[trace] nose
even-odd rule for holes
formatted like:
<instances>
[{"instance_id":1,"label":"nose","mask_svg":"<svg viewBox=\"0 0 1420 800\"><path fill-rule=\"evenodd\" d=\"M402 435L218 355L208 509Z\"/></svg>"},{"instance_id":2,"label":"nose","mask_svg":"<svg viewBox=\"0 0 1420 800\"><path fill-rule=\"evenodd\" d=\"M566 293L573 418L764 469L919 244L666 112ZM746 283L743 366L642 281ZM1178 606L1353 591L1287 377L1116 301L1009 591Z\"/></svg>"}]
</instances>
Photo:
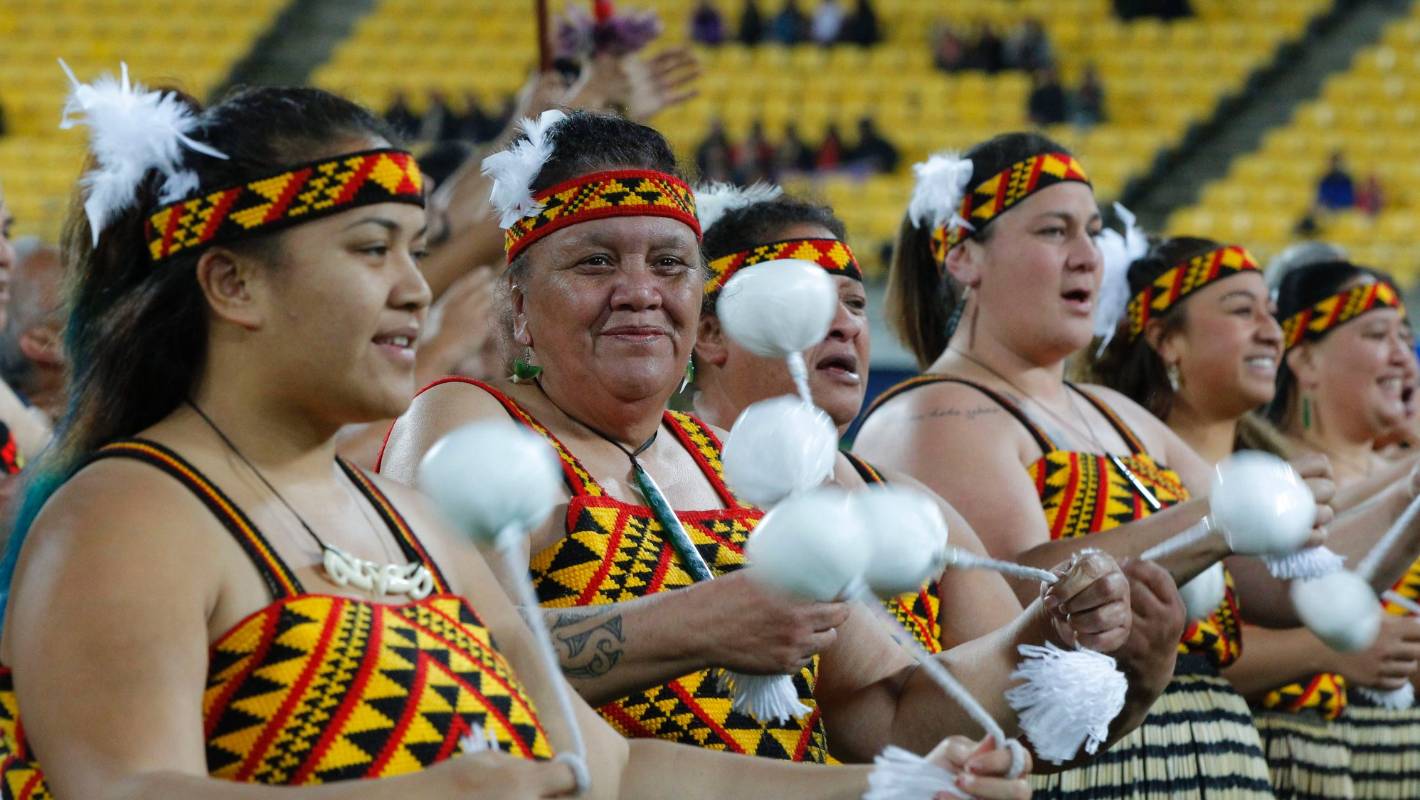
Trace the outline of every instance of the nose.
<instances>
[{"instance_id":1,"label":"nose","mask_svg":"<svg viewBox=\"0 0 1420 800\"><path fill-rule=\"evenodd\" d=\"M1094 237L1082 231L1081 234L1073 239L1068 254L1068 266L1073 269L1093 272L1102 268L1102 256Z\"/></svg>"},{"instance_id":2,"label":"nose","mask_svg":"<svg viewBox=\"0 0 1420 800\"><path fill-rule=\"evenodd\" d=\"M1282 340L1282 331L1281 326L1276 317L1266 309L1262 309L1257 315L1257 325L1255 333L1255 340L1262 343L1280 345Z\"/></svg>"},{"instance_id":3,"label":"nose","mask_svg":"<svg viewBox=\"0 0 1420 800\"><path fill-rule=\"evenodd\" d=\"M845 302L839 302L827 336L829 340L845 342L854 342L861 336L866 327L866 318L860 313L856 313Z\"/></svg>"},{"instance_id":4,"label":"nose","mask_svg":"<svg viewBox=\"0 0 1420 800\"><path fill-rule=\"evenodd\" d=\"M410 256L403 259L400 275L391 292L391 303L394 307L409 311L418 312L427 309L432 301L432 292L417 261Z\"/></svg>"},{"instance_id":5,"label":"nose","mask_svg":"<svg viewBox=\"0 0 1420 800\"><path fill-rule=\"evenodd\" d=\"M661 306L662 298L656 279L648 265L640 264L616 271L617 279L610 298L611 305L614 310L633 311L655 310Z\"/></svg>"}]
</instances>

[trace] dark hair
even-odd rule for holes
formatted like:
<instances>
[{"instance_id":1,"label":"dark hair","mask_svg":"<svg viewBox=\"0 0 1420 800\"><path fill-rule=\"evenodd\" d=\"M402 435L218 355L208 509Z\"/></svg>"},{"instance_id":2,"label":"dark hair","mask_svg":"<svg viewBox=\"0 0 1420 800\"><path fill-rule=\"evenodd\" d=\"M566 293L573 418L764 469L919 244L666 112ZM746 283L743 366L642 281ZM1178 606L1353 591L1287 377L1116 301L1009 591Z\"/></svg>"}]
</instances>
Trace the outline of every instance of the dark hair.
<instances>
[{"instance_id":1,"label":"dark hair","mask_svg":"<svg viewBox=\"0 0 1420 800\"><path fill-rule=\"evenodd\" d=\"M885 312L895 332L914 354L920 367L925 369L946 349L957 320L964 289L941 271L931 252L931 229L918 227L906 214L900 228L889 269ZM970 186L974 186L1018 162L1039 154L1053 152L1068 153L1067 149L1045 136L1027 131L999 135L973 147L964 154L973 164L973 177ZM989 241L993 228L986 224L969 237L979 242Z\"/></svg>"},{"instance_id":2,"label":"dark hair","mask_svg":"<svg viewBox=\"0 0 1420 800\"><path fill-rule=\"evenodd\" d=\"M1333 260L1305 264L1294 268L1283 276L1277 288L1276 302L1278 319L1282 321L1328 297L1339 293L1346 284L1361 278L1369 278L1395 286L1394 281L1388 274L1344 260ZM1284 356L1277 373L1277 388L1272 403L1266 408L1266 416L1275 425L1283 428L1293 412L1297 381Z\"/></svg>"},{"instance_id":3,"label":"dark hair","mask_svg":"<svg viewBox=\"0 0 1420 800\"><path fill-rule=\"evenodd\" d=\"M829 206L789 196L781 196L770 200L762 201L728 211L703 233L702 250L706 259L712 260L784 239L782 231L796 225L812 225L825 228L838 240L846 240L846 227Z\"/></svg>"},{"instance_id":4,"label":"dark hair","mask_svg":"<svg viewBox=\"0 0 1420 800\"><path fill-rule=\"evenodd\" d=\"M1115 336L1102 354L1091 363L1091 380L1119 391L1145 407L1159 419L1166 419L1172 408L1174 393L1168 382L1166 366L1158 353L1142 333L1132 340L1129 335L1127 318L1121 318ZM1181 263L1221 247L1220 243L1209 239L1193 237L1174 237L1155 244L1145 256L1133 262L1128 269L1128 283L1130 299L1141 292L1164 273ZM1180 302L1154 317L1160 321L1165 335L1181 330L1186 323L1186 302Z\"/></svg>"},{"instance_id":5,"label":"dark hair","mask_svg":"<svg viewBox=\"0 0 1420 800\"><path fill-rule=\"evenodd\" d=\"M583 111L572 111L563 119L552 125L548 132L553 152L529 187L533 194L562 182L595 172L616 169L641 169L659 171L684 179L672 149L664 136L652 128L614 115ZM508 267L508 276L515 278L520 277L528 265L527 255L536 242L518 256Z\"/></svg>"},{"instance_id":6,"label":"dark hair","mask_svg":"<svg viewBox=\"0 0 1420 800\"><path fill-rule=\"evenodd\" d=\"M94 246L81 189L73 198L63 233L63 258L68 275L66 303L70 312L64 340L70 363L69 406L46 455L37 466L0 568L0 615L5 602L18 553L30 523L50 494L98 447L151 426L179 407L200 375L207 347L208 308L195 276L201 249L181 254L155 267L150 258L145 230L147 217L157 207L164 176L152 169L140 179L133 202L108 223ZM394 139L387 126L367 110L350 101L316 88L264 88L239 89L220 103L200 113L193 138L229 156L222 160L185 150L182 167L196 174L202 192L235 185L302 163L364 146L349 140ZM279 232L240 242L232 248L278 261ZM190 98L174 93L198 112L201 108Z\"/></svg>"}]
</instances>

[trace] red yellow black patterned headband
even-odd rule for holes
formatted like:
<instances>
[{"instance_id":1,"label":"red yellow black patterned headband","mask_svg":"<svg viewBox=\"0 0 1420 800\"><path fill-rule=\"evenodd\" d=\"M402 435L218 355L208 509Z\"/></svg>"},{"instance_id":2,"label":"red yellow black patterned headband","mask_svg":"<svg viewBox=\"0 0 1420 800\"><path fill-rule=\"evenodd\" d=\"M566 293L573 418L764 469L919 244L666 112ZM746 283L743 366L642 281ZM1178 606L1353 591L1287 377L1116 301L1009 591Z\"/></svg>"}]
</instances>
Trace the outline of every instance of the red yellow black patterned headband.
<instances>
[{"instance_id":1,"label":"red yellow black patterned headband","mask_svg":"<svg viewBox=\"0 0 1420 800\"><path fill-rule=\"evenodd\" d=\"M1142 333L1149 320L1162 314L1193 292L1213 282L1242 272L1260 270L1260 265L1243 247L1229 245L1212 250L1171 267L1131 299L1127 311L1130 340L1135 339Z\"/></svg>"},{"instance_id":2,"label":"red yellow black patterned headband","mask_svg":"<svg viewBox=\"0 0 1420 800\"><path fill-rule=\"evenodd\" d=\"M231 242L259 233L265 233L365 205L388 202L424 205L422 175L412 155L399 149L377 149L316 161L237 186L207 192L198 197L164 205L149 216L146 228L150 254L155 264L194 248Z\"/></svg>"},{"instance_id":3,"label":"red yellow black patterned headband","mask_svg":"<svg viewBox=\"0 0 1420 800\"><path fill-rule=\"evenodd\" d=\"M932 253L938 264L943 265L950 250L975 232L981 230L997 217L1035 192L1062 182L1091 183L1081 164L1071 155L1064 153L1044 153L1018 162L978 184L964 195L956 216L970 224L970 228L951 222L933 231L931 241Z\"/></svg>"},{"instance_id":4,"label":"red yellow black patterned headband","mask_svg":"<svg viewBox=\"0 0 1420 800\"><path fill-rule=\"evenodd\" d=\"M1326 298L1315 304L1292 315L1282 322L1284 349L1289 350L1305 341L1315 341L1331 330L1369 311L1384 308L1397 309L1404 317L1405 308L1398 292L1392 285L1384 281L1375 281L1362 284Z\"/></svg>"},{"instance_id":5,"label":"red yellow black patterned headband","mask_svg":"<svg viewBox=\"0 0 1420 800\"><path fill-rule=\"evenodd\" d=\"M722 287L741 269L769 261L784 259L795 259L815 263L831 274L845 276L859 281L863 280L861 268L847 243L834 239L793 239L758 246L750 250L730 254L711 261L709 265L710 275L704 286L704 297L711 302Z\"/></svg>"},{"instance_id":6,"label":"red yellow black patterned headband","mask_svg":"<svg viewBox=\"0 0 1420 800\"><path fill-rule=\"evenodd\" d=\"M675 219L691 227L699 239L701 230L695 207L693 189L682 180L663 172L640 170L619 170L590 174L555 185L533 196L543 206L537 213L518 220L505 230L505 250L510 263L531 244L554 231L586 221L621 216L659 216Z\"/></svg>"}]
</instances>

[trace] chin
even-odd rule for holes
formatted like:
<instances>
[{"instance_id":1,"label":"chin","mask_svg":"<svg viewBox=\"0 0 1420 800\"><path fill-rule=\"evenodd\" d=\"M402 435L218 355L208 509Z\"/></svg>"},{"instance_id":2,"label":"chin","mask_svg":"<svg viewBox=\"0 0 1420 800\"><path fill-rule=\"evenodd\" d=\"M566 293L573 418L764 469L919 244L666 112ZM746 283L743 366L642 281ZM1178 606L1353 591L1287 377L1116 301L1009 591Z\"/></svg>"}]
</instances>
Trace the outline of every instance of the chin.
<instances>
[{"instance_id":1,"label":"chin","mask_svg":"<svg viewBox=\"0 0 1420 800\"><path fill-rule=\"evenodd\" d=\"M852 422L862 408L863 393L855 390L849 390L845 387L837 387L833 390L821 391L816 387L812 387L815 402L831 419L836 427L840 429Z\"/></svg>"}]
</instances>

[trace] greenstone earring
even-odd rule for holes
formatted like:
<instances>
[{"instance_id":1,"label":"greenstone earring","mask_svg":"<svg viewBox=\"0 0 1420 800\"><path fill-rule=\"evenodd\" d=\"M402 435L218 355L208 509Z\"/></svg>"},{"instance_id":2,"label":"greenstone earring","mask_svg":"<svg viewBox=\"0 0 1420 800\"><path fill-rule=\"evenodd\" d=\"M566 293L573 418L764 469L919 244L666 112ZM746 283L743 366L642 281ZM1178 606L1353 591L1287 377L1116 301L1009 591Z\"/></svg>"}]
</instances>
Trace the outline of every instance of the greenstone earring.
<instances>
[{"instance_id":1,"label":"greenstone earring","mask_svg":"<svg viewBox=\"0 0 1420 800\"><path fill-rule=\"evenodd\" d=\"M515 383L524 383L534 381L541 375L543 368L532 363L533 352L531 347L527 347L522 355L514 360L511 380Z\"/></svg>"}]
</instances>

